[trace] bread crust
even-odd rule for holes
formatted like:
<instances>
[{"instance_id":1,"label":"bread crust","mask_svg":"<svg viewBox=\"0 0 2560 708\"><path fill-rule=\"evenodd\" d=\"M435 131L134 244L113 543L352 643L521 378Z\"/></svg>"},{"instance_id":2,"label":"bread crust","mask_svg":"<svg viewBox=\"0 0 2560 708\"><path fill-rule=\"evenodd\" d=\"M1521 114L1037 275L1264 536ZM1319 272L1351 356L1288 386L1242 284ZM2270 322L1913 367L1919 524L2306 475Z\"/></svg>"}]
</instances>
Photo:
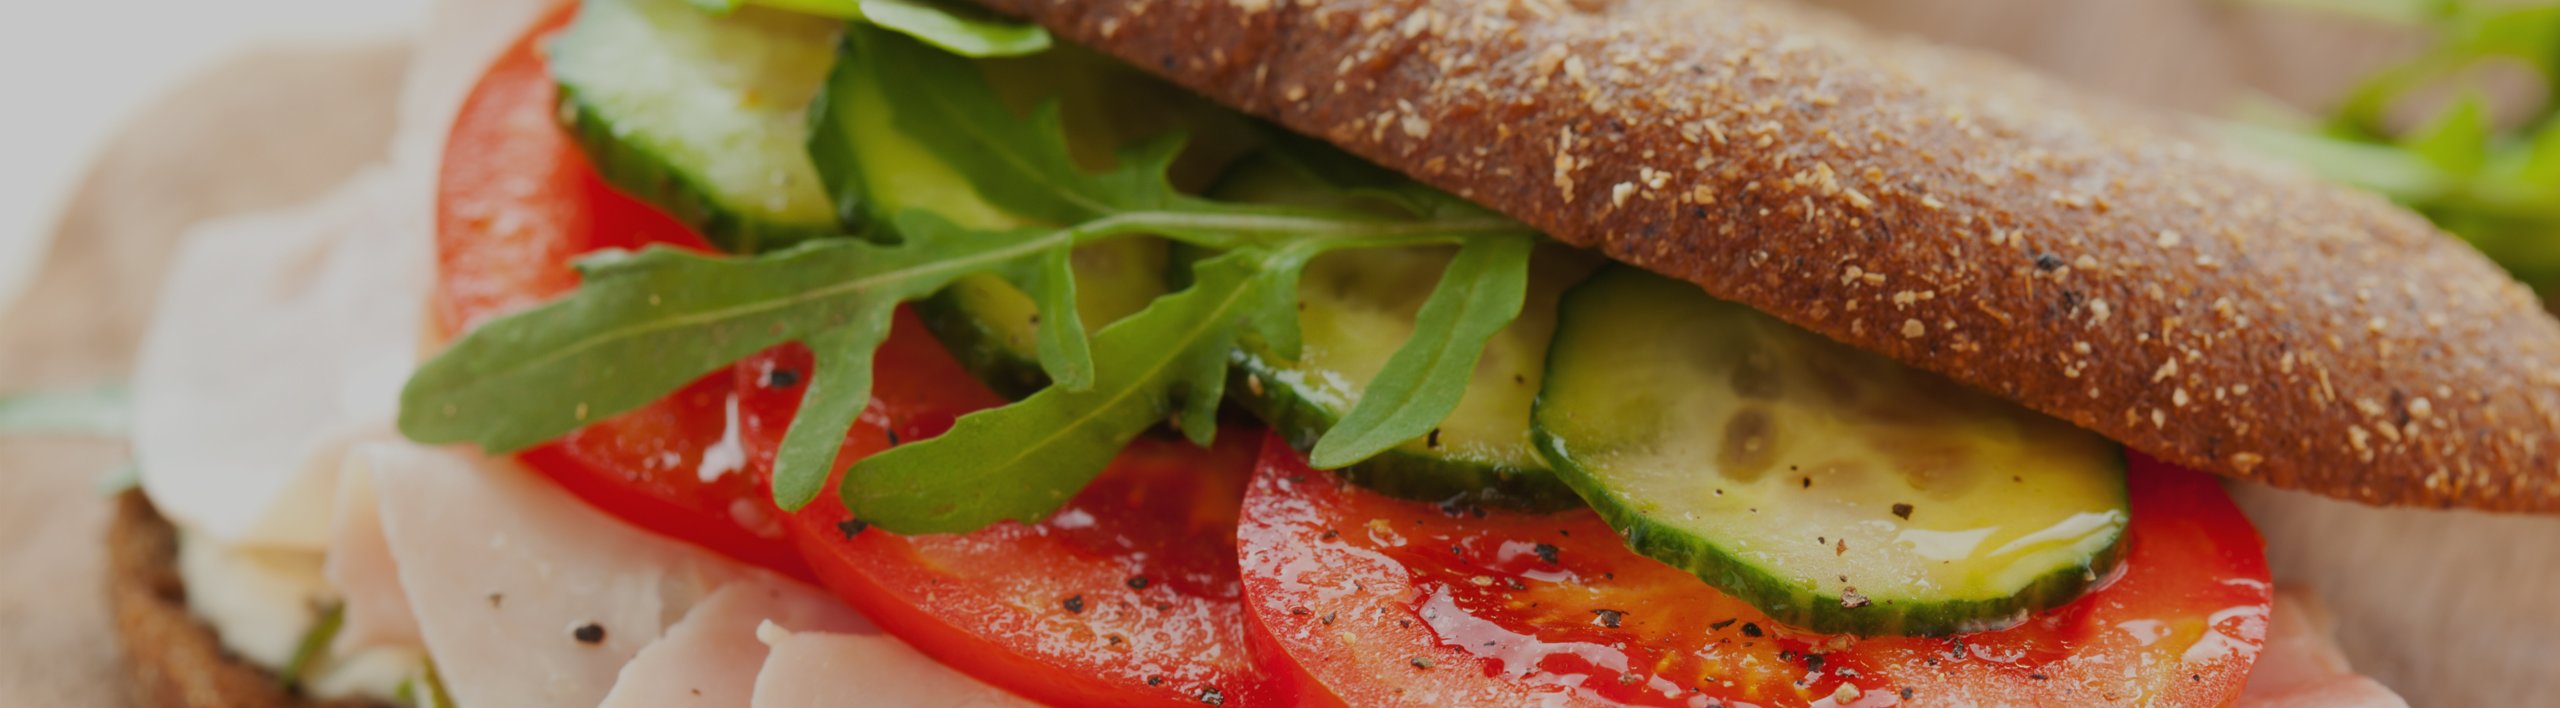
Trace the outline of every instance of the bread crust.
<instances>
[{"instance_id":1,"label":"bread crust","mask_svg":"<svg viewBox=\"0 0 2560 708\"><path fill-rule=\"evenodd\" d=\"M2522 285L2418 216L2371 196L2257 162L2220 147L2197 125L2071 92L1998 60L1877 35L1818 11L1751 0L980 0L1207 94L1523 220L1562 240L1701 286L1809 329L2018 401L2181 465L2369 503L2560 512L2560 329Z\"/></svg>"},{"instance_id":2,"label":"bread crust","mask_svg":"<svg viewBox=\"0 0 2560 708\"><path fill-rule=\"evenodd\" d=\"M378 705L367 701L313 701L290 692L273 672L237 657L224 649L214 630L196 618L186 604L185 591L177 566L177 532L138 490L120 494L107 539L109 554L107 588L115 629L124 648L135 697L146 705L174 708L370 708Z\"/></svg>"}]
</instances>

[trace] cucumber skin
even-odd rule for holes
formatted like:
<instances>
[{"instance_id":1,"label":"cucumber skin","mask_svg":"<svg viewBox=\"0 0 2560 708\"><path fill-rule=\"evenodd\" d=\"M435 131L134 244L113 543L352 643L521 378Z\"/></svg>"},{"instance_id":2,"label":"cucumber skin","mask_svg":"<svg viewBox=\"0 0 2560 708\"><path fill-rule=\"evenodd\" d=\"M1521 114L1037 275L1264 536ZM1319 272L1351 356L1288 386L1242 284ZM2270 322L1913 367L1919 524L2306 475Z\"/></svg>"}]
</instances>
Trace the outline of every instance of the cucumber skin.
<instances>
[{"instance_id":1,"label":"cucumber skin","mask_svg":"<svg viewBox=\"0 0 2560 708\"><path fill-rule=\"evenodd\" d=\"M2131 542L2121 530L2113 542L2080 565L2067 565L2034 580L2007 598L1945 601L1917 605L1900 599L1871 598L1873 604L1854 609L1842 606L1842 595L1800 588L1694 534L1654 522L1632 504L1618 498L1594 471L1572 456L1564 439L1544 426L1547 399L1542 390L1531 416L1532 445L1546 458L1553 473L1618 532L1635 552L1694 574L1715 588L1754 606L1778 622L1819 633L1867 636L1939 636L2000 629L2020 624L2037 611L2065 605L2118 570ZM1557 351L1573 324L1574 301L1609 274L1599 272L1563 295L1543 381L1556 382ZM2126 463L2118 456L2119 473Z\"/></svg>"},{"instance_id":2,"label":"cucumber skin","mask_svg":"<svg viewBox=\"0 0 2560 708\"><path fill-rule=\"evenodd\" d=\"M1695 575L1725 593L1747 602L1779 622L1818 633L1866 636L1938 636L2004 629L2024 622L2037 611L2063 606L2116 572L2131 542L2123 535L2083 565L2065 566L2037 579L2009 597L1985 600L1940 601L1921 605L1877 599L1865 608L1843 608L1841 595L1800 589L1696 535L1656 524L1632 506L1616 499L1594 474L1570 456L1560 438L1534 425L1532 437L1561 481L1575 490L1636 552Z\"/></svg>"},{"instance_id":3,"label":"cucumber skin","mask_svg":"<svg viewBox=\"0 0 2560 708\"><path fill-rule=\"evenodd\" d=\"M1008 400L1021 400L1048 386L1051 380L1036 360L1024 360L1005 348L1002 343L1008 335L988 321L975 315L959 302L958 295L950 288L925 299L913 302L911 306L934 337L972 376Z\"/></svg>"},{"instance_id":4,"label":"cucumber skin","mask_svg":"<svg viewBox=\"0 0 2560 708\"><path fill-rule=\"evenodd\" d=\"M723 208L689 178L670 168L666 161L643 155L643 148L617 141L605 120L582 99L574 87L560 83L558 93L559 122L589 160L599 175L616 189L658 208L693 228L726 253L752 253L769 250L811 239L830 237L853 231L845 224L815 225L781 223L746 217Z\"/></svg>"},{"instance_id":5,"label":"cucumber skin","mask_svg":"<svg viewBox=\"0 0 2560 708\"><path fill-rule=\"evenodd\" d=\"M1339 471L1345 478L1364 487L1396 497L1452 505L1475 505L1534 512L1562 511L1583 505L1573 489L1548 470L1522 469L1421 455L1397 446ZM1339 419L1274 382L1280 369L1246 347L1231 352L1226 399L1256 416L1295 449L1304 453Z\"/></svg>"}]
</instances>

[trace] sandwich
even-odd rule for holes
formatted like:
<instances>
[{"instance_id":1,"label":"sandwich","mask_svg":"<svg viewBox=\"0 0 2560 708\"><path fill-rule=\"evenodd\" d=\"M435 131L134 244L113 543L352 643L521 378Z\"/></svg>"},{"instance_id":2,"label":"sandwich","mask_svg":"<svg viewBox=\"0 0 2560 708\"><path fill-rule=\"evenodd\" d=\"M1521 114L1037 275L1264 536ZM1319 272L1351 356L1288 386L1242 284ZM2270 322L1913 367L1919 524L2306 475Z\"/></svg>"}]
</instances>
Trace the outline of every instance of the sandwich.
<instances>
[{"instance_id":1,"label":"sandwich","mask_svg":"<svg viewBox=\"0 0 2560 708\"><path fill-rule=\"evenodd\" d=\"M182 255L137 377L141 493L121 507L113 592L138 681L163 705L292 705L324 701L465 705L2039 705L2400 704L2338 661L2313 606L2275 583L2258 533L2216 476L2372 504L2546 513L2560 508L2559 326L2487 259L2389 203L2220 150L2177 121L2079 95L1995 61L1909 44L1773 1L1501 2L590 0L480 25L501 36L451 110L419 109L441 137L296 217L204 233Z\"/></svg>"}]
</instances>

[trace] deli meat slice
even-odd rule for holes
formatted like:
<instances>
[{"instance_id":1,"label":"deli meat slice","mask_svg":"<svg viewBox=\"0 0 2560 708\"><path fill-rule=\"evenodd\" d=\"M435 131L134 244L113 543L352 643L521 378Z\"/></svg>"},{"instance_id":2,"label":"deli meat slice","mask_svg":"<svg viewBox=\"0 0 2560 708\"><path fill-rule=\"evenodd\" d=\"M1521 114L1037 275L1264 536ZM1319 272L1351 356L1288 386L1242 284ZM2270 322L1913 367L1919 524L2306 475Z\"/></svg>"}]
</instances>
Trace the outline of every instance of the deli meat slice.
<instances>
[{"instance_id":1,"label":"deli meat slice","mask_svg":"<svg viewBox=\"0 0 2560 708\"><path fill-rule=\"evenodd\" d=\"M2238 704L2246 708L2407 708L2407 701L2373 679L2354 672L2333 636L2334 619L2315 597L2279 589L2272 609L2267 640Z\"/></svg>"},{"instance_id":2,"label":"deli meat slice","mask_svg":"<svg viewBox=\"0 0 2560 708\"><path fill-rule=\"evenodd\" d=\"M389 443L365 449L380 505L382 528L422 638L454 700L473 708L596 705L606 697L626 664L715 588L755 572L711 553L622 524L512 463L405 443Z\"/></svg>"},{"instance_id":3,"label":"deli meat slice","mask_svg":"<svg viewBox=\"0 0 2560 708\"><path fill-rule=\"evenodd\" d=\"M870 622L823 591L789 579L767 578L736 581L723 586L667 630L664 637L646 647L621 670L619 680L602 704L604 708L681 708L703 706L748 706L759 674L767 660L768 649L758 638L758 629L769 622L812 631L877 634ZM836 678L842 688L862 685L850 676Z\"/></svg>"}]
</instances>

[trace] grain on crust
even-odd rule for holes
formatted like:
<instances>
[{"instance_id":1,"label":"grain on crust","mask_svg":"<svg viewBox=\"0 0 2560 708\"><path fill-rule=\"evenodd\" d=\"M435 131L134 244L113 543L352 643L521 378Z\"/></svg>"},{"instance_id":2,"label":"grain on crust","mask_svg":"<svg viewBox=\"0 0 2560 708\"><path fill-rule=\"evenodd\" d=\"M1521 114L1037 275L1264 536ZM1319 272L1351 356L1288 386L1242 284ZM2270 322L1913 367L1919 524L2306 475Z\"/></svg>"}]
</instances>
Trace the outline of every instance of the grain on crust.
<instances>
[{"instance_id":1,"label":"grain on crust","mask_svg":"<svg viewBox=\"0 0 2560 708\"><path fill-rule=\"evenodd\" d=\"M186 604L184 587L177 568L177 532L137 490L120 495L107 540L109 555L107 589L115 627L126 653L134 694L143 704L168 708L364 708L377 705L367 701L313 701L287 691L274 673L241 659L224 649L215 631L196 618Z\"/></svg>"},{"instance_id":2,"label":"grain on crust","mask_svg":"<svg viewBox=\"0 0 2560 708\"><path fill-rule=\"evenodd\" d=\"M1514 216L1564 240L1701 286L1812 330L2002 395L2183 465L2364 502L2560 512L2560 330L2527 292L2478 254L2413 215L2374 198L2232 155L2181 122L2073 93L1999 61L1872 34L1828 14L1757 0L982 0L1207 94Z\"/></svg>"}]
</instances>

